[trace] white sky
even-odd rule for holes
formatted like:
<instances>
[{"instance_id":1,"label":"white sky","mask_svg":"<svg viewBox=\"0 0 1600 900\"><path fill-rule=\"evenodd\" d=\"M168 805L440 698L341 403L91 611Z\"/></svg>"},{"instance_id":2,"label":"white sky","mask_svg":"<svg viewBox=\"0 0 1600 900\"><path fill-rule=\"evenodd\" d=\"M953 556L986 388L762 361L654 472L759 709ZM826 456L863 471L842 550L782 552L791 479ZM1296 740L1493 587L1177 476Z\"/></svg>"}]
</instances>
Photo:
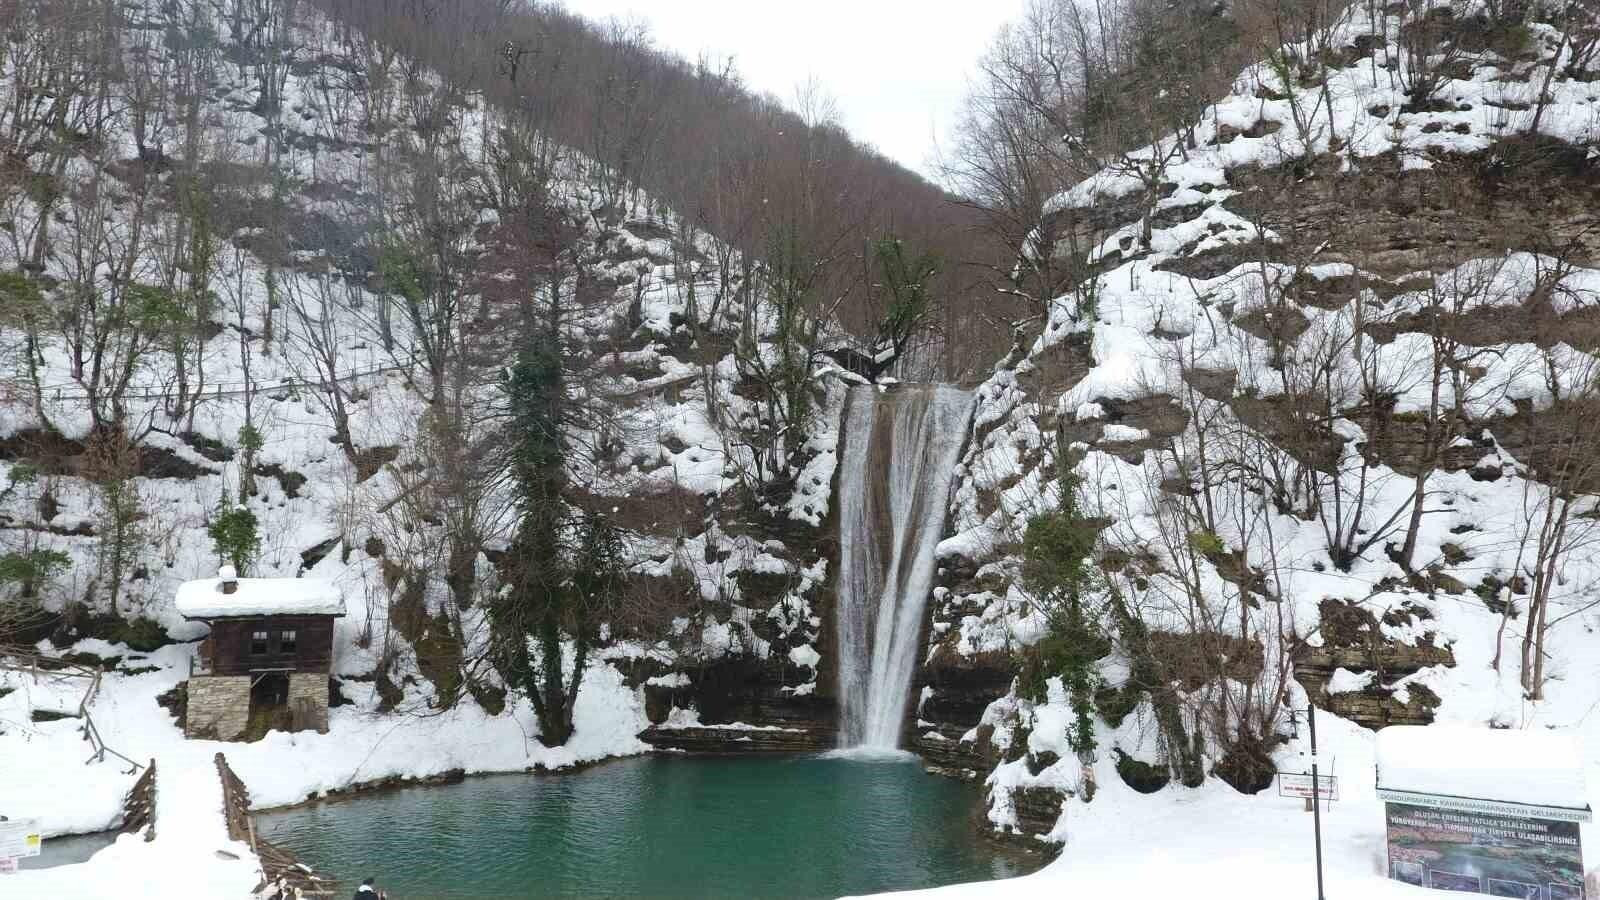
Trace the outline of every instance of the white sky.
<instances>
[{"instance_id":1,"label":"white sky","mask_svg":"<svg viewBox=\"0 0 1600 900\"><path fill-rule=\"evenodd\" d=\"M657 46L693 59L702 51L733 56L747 86L792 102L795 86L814 76L838 102L843 125L856 138L910 168L931 175L934 147L949 131L964 94L968 75L999 27L1019 16L1025 0L642 0L564 0L568 9L595 20L613 17L646 20Z\"/></svg>"}]
</instances>

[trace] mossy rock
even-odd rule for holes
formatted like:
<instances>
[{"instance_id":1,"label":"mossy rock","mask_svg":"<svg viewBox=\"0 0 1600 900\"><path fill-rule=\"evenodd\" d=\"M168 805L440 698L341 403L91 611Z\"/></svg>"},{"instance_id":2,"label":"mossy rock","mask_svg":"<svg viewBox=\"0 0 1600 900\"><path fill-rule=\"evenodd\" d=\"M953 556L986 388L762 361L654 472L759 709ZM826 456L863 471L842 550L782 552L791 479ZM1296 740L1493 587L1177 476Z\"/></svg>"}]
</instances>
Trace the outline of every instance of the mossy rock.
<instances>
[{"instance_id":1,"label":"mossy rock","mask_svg":"<svg viewBox=\"0 0 1600 900\"><path fill-rule=\"evenodd\" d=\"M1429 572L1429 582L1435 591L1453 595L1463 595L1469 592L1468 586L1460 580L1441 571L1433 570Z\"/></svg>"},{"instance_id":2,"label":"mossy rock","mask_svg":"<svg viewBox=\"0 0 1600 900\"><path fill-rule=\"evenodd\" d=\"M988 591L1000 595L1004 595L1011 585L1011 579L1006 573L997 569L987 569L979 574L975 580L978 590Z\"/></svg>"},{"instance_id":3,"label":"mossy rock","mask_svg":"<svg viewBox=\"0 0 1600 900\"><path fill-rule=\"evenodd\" d=\"M1170 772L1164 767L1155 765L1138 760L1124 752L1119 748L1112 748L1116 759L1116 770L1124 782L1135 791L1146 794L1158 792L1167 786L1171 780Z\"/></svg>"},{"instance_id":4,"label":"mossy rock","mask_svg":"<svg viewBox=\"0 0 1600 900\"><path fill-rule=\"evenodd\" d=\"M87 652L72 652L62 655L61 660L74 665L106 671L114 670L122 660L122 656L102 656Z\"/></svg>"},{"instance_id":5,"label":"mossy rock","mask_svg":"<svg viewBox=\"0 0 1600 900\"><path fill-rule=\"evenodd\" d=\"M738 585L745 605L756 608L770 607L786 596L794 579L787 573L763 572L742 570L732 576Z\"/></svg>"},{"instance_id":6,"label":"mossy rock","mask_svg":"<svg viewBox=\"0 0 1600 900\"><path fill-rule=\"evenodd\" d=\"M404 698L404 691L384 672L377 675L375 681L380 700L378 708L378 712L385 713L392 711Z\"/></svg>"},{"instance_id":7,"label":"mossy rock","mask_svg":"<svg viewBox=\"0 0 1600 900\"><path fill-rule=\"evenodd\" d=\"M1256 794L1273 785L1277 770L1270 754L1270 746L1259 741L1245 740L1233 744L1213 768L1214 774L1243 794Z\"/></svg>"},{"instance_id":8,"label":"mossy rock","mask_svg":"<svg viewBox=\"0 0 1600 900\"><path fill-rule=\"evenodd\" d=\"M1521 613L1521 609L1517 604L1514 598L1508 602L1501 599L1501 591L1507 584L1491 575L1486 575L1473 590L1490 612L1496 615L1506 615L1512 619L1517 619Z\"/></svg>"},{"instance_id":9,"label":"mossy rock","mask_svg":"<svg viewBox=\"0 0 1600 900\"><path fill-rule=\"evenodd\" d=\"M140 616L130 620L120 617L96 617L96 634L88 634L88 637L101 637L114 644L127 644L129 649L144 653L153 653L174 642L163 627L153 619Z\"/></svg>"},{"instance_id":10,"label":"mossy rock","mask_svg":"<svg viewBox=\"0 0 1600 900\"><path fill-rule=\"evenodd\" d=\"M114 641L125 644L131 649L145 653L152 652L174 642L162 627L151 618L139 617L125 622Z\"/></svg>"},{"instance_id":11,"label":"mossy rock","mask_svg":"<svg viewBox=\"0 0 1600 900\"><path fill-rule=\"evenodd\" d=\"M1430 715L1441 704L1442 699L1438 694L1425 684L1415 683L1407 686L1406 691L1409 696L1410 702L1408 706L1424 711Z\"/></svg>"},{"instance_id":12,"label":"mossy rock","mask_svg":"<svg viewBox=\"0 0 1600 900\"><path fill-rule=\"evenodd\" d=\"M343 693L341 680L338 677L330 676L328 680L328 684L329 708L346 705L350 705L354 702Z\"/></svg>"},{"instance_id":13,"label":"mossy rock","mask_svg":"<svg viewBox=\"0 0 1600 900\"><path fill-rule=\"evenodd\" d=\"M136 651L148 653L175 642L155 620L142 616L127 620L118 615L80 612L75 615L70 613L63 618L50 640L58 646L66 646L86 638L98 638L114 644L121 643Z\"/></svg>"},{"instance_id":14,"label":"mossy rock","mask_svg":"<svg viewBox=\"0 0 1600 900\"><path fill-rule=\"evenodd\" d=\"M434 684L442 705L451 706L459 695L462 685L461 670L463 651L461 641L453 631L449 618L442 611L413 643L419 671Z\"/></svg>"},{"instance_id":15,"label":"mossy rock","mask_svg":"<svg viewBox=\"0 0 1600 900\"><path fill-rule=\"evenodd\" d=\"M1061 757L1052 751L1044 750L1042 751L1029 751L1026 756L1026 766L1031 775L1037 776L1060 761Z\"/></svg>"},{"instance_id":16,"label":"mossy rock","mask_svg":"<svg viewBox=\"0 0 1600 900\"><path fill-rule=\"evenodd\" d=\"M434 686L443 706L452 705L460 695L462 687L461 670L463 651L461 639L455 632L449 615L443 609L436 615L429 615L425 598L425 581L419 577L404 577L404 589L389 602L390 622L412 645L419 670ZM380 679L380 697L384 695Z\"/></svg>"},{"instance_id":17,"label":"mossy rock","mask_svg":"<svg viewBox=\"0 0 1600 900\"><path fill-rule=\"evenodd\" d=\"M469 678L466 682L467 691L487 714L491 716L499 716L506 708L507 692L504 688Z\"/></svg>"},{"instance_id":18,"label":"mossy rock","mask_svg":"<svg viewBox=\"0 0 1600 900\"><path fill-rule=\"evenodd\" d=\"M1003 761L1008 762L1013 762L1024 759L1028 752L1028 743L1031 736L1031 726L1019 724L1013 730L1011 741L1003 755Z\"/></svg>"},{"instance_id":19,"label":"mossy rock","mask_svg":"<svg viewBox=\"0 0 1600 900\"><path fill-rule=\"evenodd\" d=\"M1377 620L1372 614L1352 601L1333 598L1326 598L1319 603L1320 631L1326 648L1362 647L1370 634L1376 631Z\"/></svg>"},{"instance_id":20,"label":"mossy rock","mask_svg":"<svg viewBox=\"0 0 1600 900\"><path fill-rule=\"evenodd\" d=\"M157 704L168 711L174 717L177 727L183 730L186 726L187 714L187 695L188 681L179 683L170 690L161 694L156 697Z\"/></svg>"},{"instance_id":21,"label":"mossy rock","mask_svg":"<svg viewBox=\"0 0 1600 900\"><path fill-rule=\"evenodd\" d=\"M1431 620L1435 617L1433 612L1425 606L1407 600L1387 610L1382 617L1382 624L1392 627L1404 627L1413 625L1418 622Z\"/></svg>"},{"instance_id":22,"label":"mossy rock","mask_svg":"<svg viewBox=\"0 0 1600 900\"><path fill-rule=\"evenodd\" d=\"M1100 716L1113 728L1119 727L1125 719L1137 706L1142 697L1138 690L1126 686L1122 688L1102 687L1094 693L1094 705Z\"/></svg>"}]
</instances>

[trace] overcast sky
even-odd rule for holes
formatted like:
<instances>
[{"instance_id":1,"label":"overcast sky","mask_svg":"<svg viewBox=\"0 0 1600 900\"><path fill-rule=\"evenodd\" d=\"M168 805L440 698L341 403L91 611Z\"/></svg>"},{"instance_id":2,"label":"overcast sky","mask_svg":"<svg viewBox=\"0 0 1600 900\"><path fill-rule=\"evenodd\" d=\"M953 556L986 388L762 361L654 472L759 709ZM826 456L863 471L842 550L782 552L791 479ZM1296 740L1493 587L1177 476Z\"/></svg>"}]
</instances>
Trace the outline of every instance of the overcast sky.
<instances>
[{"instance_id":1,"label":"overcast sky","mask_svg":"<svg viewBox=\"0 0 1600 900\"><path fill-rule=\"evenodd\" d=\"M931 175L935 141L944 139L961 101L970 71L998 28L1021 13L1023 0L564 0L568 9L594 19L635 18L647 21L657 46L693 59L703 50L734 57L747 86L791 102L795 86L813 76L837 99L844 125L855 138L909 167Z\"/></svg>"}]
</instances>

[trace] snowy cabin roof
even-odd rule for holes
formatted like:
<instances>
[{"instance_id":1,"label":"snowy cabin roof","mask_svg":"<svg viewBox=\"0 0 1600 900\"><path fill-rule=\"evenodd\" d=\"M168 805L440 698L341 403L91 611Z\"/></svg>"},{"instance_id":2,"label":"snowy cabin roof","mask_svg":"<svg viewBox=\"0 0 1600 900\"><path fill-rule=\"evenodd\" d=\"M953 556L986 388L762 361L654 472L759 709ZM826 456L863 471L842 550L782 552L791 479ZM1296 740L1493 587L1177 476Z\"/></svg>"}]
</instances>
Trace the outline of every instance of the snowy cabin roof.
<instances>
[{"instance_id":1,"label":"snowy cabin roof","mask_svg":"<svg viewBox=\"0 0 1600 900\"><path fill-rule=\"evenodd\" d=\"M1377 787L1381 797L1405 802L1418 795L1533 807L1583 811L1582 820L1588 820L1588 798L1579 744L1572 734L1544 729L1515 730L1434 725L1426 726L1390 726L1377 733Z\"/></svg>"},{"instance_id":2,"label":"snowy cabin roof","mask_svg":"<svg viewBox=\"0 0 1600 900\"><path fill-rule=\"evenodd\" d=\"M237 578L237 590L231 594L223 593L221 577L187 581L178 588L176 596L176 609L185 619L202 619L270 615L320 615L343 616L346 610L342 591L333 583L318 579L292 578Z\"/></svg>"}]
</instances>

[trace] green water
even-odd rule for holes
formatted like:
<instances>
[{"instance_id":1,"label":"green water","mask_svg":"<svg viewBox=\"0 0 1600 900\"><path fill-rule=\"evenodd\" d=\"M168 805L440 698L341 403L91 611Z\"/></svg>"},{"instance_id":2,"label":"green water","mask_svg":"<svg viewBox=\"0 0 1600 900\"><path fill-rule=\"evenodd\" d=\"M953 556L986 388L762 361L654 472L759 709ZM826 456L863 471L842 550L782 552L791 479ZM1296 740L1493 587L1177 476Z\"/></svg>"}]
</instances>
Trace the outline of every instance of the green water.
<instances>
[{"instance_id":1,"label":"green water","mask_svg":"<svg viewBox=\"0 0 1600 900\"><path fill-rule=\"evenodd\" d=\"M489 776L450 786L415 788L358 796L349 800L257 815L257 834L294 851L319 870L337 876L351 891L360 877L372 875L393 900L532 897L801 898L927 887L1021 874L1015 862L997 856L973 835L979 793L973 786L925 774L915 760L876 761L814 756L719 759L654 756L614 762L569 776Z\"/></svg>"}]
</instances>

